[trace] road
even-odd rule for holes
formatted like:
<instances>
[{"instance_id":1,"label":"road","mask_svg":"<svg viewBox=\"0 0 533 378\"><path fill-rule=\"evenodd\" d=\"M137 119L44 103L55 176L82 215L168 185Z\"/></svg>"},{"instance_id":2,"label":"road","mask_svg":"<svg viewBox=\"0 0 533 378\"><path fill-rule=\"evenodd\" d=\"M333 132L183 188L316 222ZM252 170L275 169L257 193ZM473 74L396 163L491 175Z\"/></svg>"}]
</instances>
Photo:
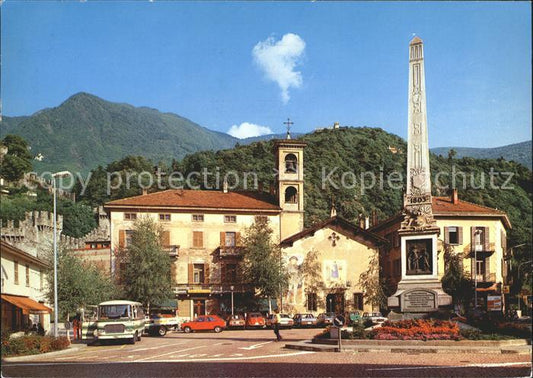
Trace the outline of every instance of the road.
<instances>
[{"instance_id":1,"label":"road","mask_svg":"<svg viewBox=\"0 0 533 378\"><path fill-rule=\"evenodd\" d=\"M531 368L530 355L502 354L418 354L396 353L321 353L284 349L285 342L309 339L319 331L315 329L303 330L282 330L283 342L276 342L272 330L225 331L219 334L211 333L169 333L164 338L146 337L134 345L125 345L117 343L89 346L62 354L36 356L29 361L2 363L2 372L4 377L90 377L117 377L121 376L136 377L174 376L187 377L265 377L269 376L290 377L350 377L354 376L397 377L427 376L436 377L461 376L530 376Z\"/></svg>"}]
</instances>

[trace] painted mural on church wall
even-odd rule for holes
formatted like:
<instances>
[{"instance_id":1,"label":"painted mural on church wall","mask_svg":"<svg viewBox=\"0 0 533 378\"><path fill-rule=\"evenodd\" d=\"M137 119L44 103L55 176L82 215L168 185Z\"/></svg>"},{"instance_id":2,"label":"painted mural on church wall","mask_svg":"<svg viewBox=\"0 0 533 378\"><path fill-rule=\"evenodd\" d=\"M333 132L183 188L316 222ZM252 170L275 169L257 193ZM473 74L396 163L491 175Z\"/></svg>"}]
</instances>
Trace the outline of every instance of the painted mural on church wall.
<instances>
[{"instance_id":1,"label":"painted mural on church wall","mask_svg":"<svg viewBox=\"0 0 533 378\"><path fill-rule=\"evenodd\" d=\"M323 279L326 287L346 287L346 272L347 272L345 260L323 260Z\"/></svg>"},{"instance_id":2,"label":"painted mural on church wall","mask_svg":"<svg viewBox=\"0 0 533 378\"><path fill-rule=\"evenodd\" d=\"M286 299L286 303L294 305L305 302L305 286L302 269L302 265L304 258L304 256L300 254L293 254L288 257L287 263L288 279L288 290Z\"/></svg>"}]
</instances>

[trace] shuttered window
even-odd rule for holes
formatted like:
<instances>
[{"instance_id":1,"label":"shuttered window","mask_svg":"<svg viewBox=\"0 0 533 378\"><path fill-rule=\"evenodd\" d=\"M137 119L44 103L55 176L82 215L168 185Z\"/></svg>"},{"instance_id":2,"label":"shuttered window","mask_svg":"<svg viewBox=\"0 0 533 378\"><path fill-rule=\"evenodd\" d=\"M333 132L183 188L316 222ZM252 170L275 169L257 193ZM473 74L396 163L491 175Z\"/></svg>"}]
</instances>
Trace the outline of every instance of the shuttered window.
<instances>
[{"instance_id":1,"label":"shuttered window","mask_svg":"<svg viewBox=\"0 0 533 378\"><path fill-rule=\"evenodd\" d=\"M196 248L203 248L204 244L203 239L203 232L201 231L193 231L193 247Z\"/></svg>"},{"instance_id":2,"label":"shuttered window","mask_svg":"<svg viewBox=\"0 0 533 378\"><path fill-rule=\"evenodd\" d=\"M160 235L161 240L161 244L163 247L167 247L171 245L170 242L170 231L162 231Z\"/></svg>"},{"instance_id":3,"label":"shuttered window","mask_svg":"<svg viewBox=\"0 0 533 378\"><path fill-rule=\"evenodd\" d=\"M455 226L451 226L449 227L445 227L444 238L445 236L445 242L446 244L455 245L459 245L463 244L462 229L462 227Z\"/></svg>"},{"instance_id":4,"label":"shuttered window","mask_svg":"<svg viewBox=\"0 0 533 378\"><path fill-rule=\"evenodd\" d=\"M19 265L18 261L14 261L14 281L15 285L18 285L19 283Z\"/></svg>"}]
</instances>

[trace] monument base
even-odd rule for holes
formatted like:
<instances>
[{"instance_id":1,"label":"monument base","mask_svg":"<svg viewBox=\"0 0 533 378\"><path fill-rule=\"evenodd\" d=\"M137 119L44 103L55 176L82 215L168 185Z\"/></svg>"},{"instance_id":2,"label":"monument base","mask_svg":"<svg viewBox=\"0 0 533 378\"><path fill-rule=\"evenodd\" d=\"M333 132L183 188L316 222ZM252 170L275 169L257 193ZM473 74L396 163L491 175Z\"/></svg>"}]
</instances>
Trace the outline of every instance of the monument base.
<instances>
[{"instance_id":1,"label":"monument base","mask_svg":"<svg viewBox=\"0 0 533 378\"><path fill-rule=\"evenodd\" d=\"M397 291L388 299L388 307L396 312L407 313L419 313L421 314L435 312L444 307L448 307L452 305L452 297L443 291L441 281L432 279L430 280L419 280L412 282L400 281Z\"/></svg>"}]
</instances>

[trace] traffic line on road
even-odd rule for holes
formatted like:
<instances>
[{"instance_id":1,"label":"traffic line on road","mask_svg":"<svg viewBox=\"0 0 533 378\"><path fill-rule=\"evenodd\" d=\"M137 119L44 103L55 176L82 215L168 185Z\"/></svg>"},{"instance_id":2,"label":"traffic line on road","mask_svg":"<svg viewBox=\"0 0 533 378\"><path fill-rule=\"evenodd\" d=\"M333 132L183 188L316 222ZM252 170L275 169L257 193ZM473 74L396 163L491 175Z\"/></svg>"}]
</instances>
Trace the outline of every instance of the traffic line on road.
<instances>
[{"instance_id":1,"label":"traffic line on road","mask_svg":"<svg viewBox=\"0 0 533 378\"><path fill-rule=\"evenodd\" d=\"M109 361L103 362L97 361L88 363L80 362L70 362L60 363L54 362L32 363L5 363L5 366L50 366L57 365L55 366L68 365L82 365L86 364L95 365L121 364L142 363L150 363L173 362L194 362L217 361L226 361L264 359L282 357L288 357L307 354L313 354L317 352L309 351L301 351L301 352L273 355L254 356L246 357L211 358L198 359L192 360L188 359L176 360L171 359L150 361L143 360L125 361Z\"/></svg>"},{"instance_id":2,"label":"traffic line on road","mask_svg":"<svg viewBox=\"0 0 533 378\"><path fill-rule=\"evenodd\" d=\"M170 355L174 353L177 353L192 350L207 347L207 345L202 345L204 346L200 346L188 348L176 351L175 350L170 352L164 353L159 355L146 357L147 358L139 359L132 362L142 362L146 361L150 359L153 359L165 356Z\"/></svg>"},{"instance_id":3,"label":"traffic line on road","mask_svg":"<svg viewBox=\"0 0 533 378\"><path fill-rule=\"evenodd\" d=\"M178 342L176 343L169 343L156 346L152 347L148 347L144 348L134 349L134 351L143 351L150 350L159 349L163 348L167 346L173 346L181 344L185 344L182 342Z\"/></svg>"},{"instance_id":4,"label":"traffic line on road","mask_svg":"<svg viewBox=\"0 0 533 378\"><path fill-rule=\"evenodd\" d=\"M414 366L383 368L377 368L365 369L371 371L386 371L409 370L432 369L451 369L455 368L476 367L486 368L495 367L500 367L515 366L524 365L528 366L531 365L531 362L508 362L504 363L483 363L471 364L448 366L449 365L435 366Z\"/></svg>"},{"instance_id":5,"label":"traffic line on road","mask_svg":"<svg viewBox=\"0 0 533 378\"><path fill-rule=\"evenodd\" d=\"M265 342L252 345L248 347L240 347L239 349L247 350L251 350L259 348L265 345L274 342L272 341L267 341L269 342Z\"/></svg>"}]
</instances>

